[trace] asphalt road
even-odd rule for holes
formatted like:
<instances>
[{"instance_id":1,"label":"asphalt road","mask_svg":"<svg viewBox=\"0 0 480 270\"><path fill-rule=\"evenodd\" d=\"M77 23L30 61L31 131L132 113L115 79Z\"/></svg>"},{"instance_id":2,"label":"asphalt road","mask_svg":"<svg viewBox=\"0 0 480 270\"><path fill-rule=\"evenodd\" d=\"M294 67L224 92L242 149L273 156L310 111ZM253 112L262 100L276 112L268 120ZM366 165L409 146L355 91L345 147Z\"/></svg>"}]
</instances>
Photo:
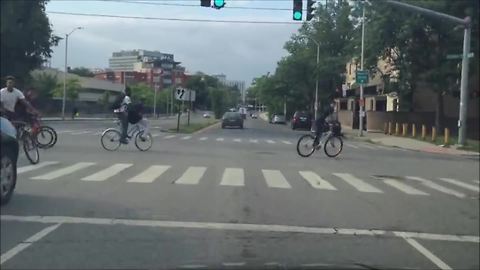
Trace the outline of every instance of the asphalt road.
<instances>
[{"instance_id":1,"label":"asphalt road","mask_svg":"<svg viewBox=\"0 0 480 270\"><path fill-rule=\"evenodd\" d=\"M295 151L297 137L309 131L292 131L286 126L269 124L261 120L247 119L244 129L222 129L217 126L193 135L160 132L174 122L170 120L153 121L154 146L147 152L140 152L131 144L113 152L104 151L100 144L100 131L113 124L104 121L50 122L59 134L59 142L51 149L41 151L41 164L31 167L24 156L20 156L17 188L11 203L1 208L1 269L139 268L282 269L374 269L378 268L433 269L479 269L479 159L430 154L345 140L343 152L336 158L329 158L321 151L308 158L300 158Z\"/></svg>"}]
</instances>

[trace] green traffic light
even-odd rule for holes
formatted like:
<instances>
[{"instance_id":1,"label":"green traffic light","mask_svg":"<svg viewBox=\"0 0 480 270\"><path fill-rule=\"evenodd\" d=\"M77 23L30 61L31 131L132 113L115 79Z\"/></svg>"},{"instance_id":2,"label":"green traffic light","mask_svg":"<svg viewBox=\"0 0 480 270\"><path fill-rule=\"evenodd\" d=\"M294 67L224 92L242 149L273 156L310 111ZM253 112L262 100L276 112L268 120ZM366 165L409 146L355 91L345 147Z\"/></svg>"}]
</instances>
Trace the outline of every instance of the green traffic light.
<instances>
[{"instance_id":1,"label":"green traffic light","mask_svg":"<svg viewBox=\"0 0 480 270\"><path fill-rule=\"evenodd\" d=\"M214 7L217 8L221 8L225 6L225 0L214 0Z\"/></svg>"},{"instance_id":2,"label":"green traffic light","mask_svg":"<svg viewBox=\"0 0 480 270\"><path fill-rule=\"evenodd\" d=\"M293 14L293 19L296 20L301 20L302 18L302 13L298 11L295 11Z\"/></svg>"}]
</instances>

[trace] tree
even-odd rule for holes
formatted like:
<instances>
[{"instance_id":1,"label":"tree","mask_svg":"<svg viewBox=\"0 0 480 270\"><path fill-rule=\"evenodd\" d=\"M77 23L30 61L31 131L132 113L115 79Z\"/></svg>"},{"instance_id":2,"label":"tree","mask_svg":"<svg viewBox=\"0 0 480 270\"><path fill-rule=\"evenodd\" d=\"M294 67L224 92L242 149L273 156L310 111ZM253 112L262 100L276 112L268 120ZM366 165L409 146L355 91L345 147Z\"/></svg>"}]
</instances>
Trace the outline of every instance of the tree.
<instances>
[{"instance_id":1,"label":"tree","mask_svg":"<svg viewBox=\"0 0 480 270\"><path fill-rule=\"evenodd\" d=\"M0 28L1 56L0 54L1 64L0 75L2 79L7 75L12 75L18 78L21 87L24 80L28 78L30 71L41 66L45 59L50 58L52 51L51 47L57 45L60 38L52 34L52 29L45 11L45 6L48 0L18 0L16 1L0 1L1 5L1 24Z\"/></svg>"},{"instance_id":2,"label":"tree","mask_svg":"<svg viewBox=\"0 0 480 270\"><path fill-rule=\"evenodd\" d=\"M36 91L38 95L37 98L39 103L41 104L50 99L51 99L52 95L52 90L56 88L58 83L57 76L54 74L50 74L43 72L39 72L32 75L31 86ZM63 88L62 90L62 96L63 94Z\"/></svg>"},{"instance_id":3,"label":"tree","mask_svg":"<svg viewBox=\"0 0 480 270\"><path fill-rule=\"evenodd\" d=\"M83 67L78 67L69 71L69 73L71 73L84 77L94 77L95 75L94 73L90 71L90 69Z\"/></svg>"},{"instance_id":4,"label":"tree","mask_svg":"<svg viewBox=\"0 0 480 270\"><path fill-rule=\"evenodd\" d=\"M78 99L80 89L82 88L78 79L70 79L66 81L66 99L67 99L73 103ZM53 89L52 93L54 97L63 97L63 84L57 84L57 88Z\"/></svg>"}]
</instances>

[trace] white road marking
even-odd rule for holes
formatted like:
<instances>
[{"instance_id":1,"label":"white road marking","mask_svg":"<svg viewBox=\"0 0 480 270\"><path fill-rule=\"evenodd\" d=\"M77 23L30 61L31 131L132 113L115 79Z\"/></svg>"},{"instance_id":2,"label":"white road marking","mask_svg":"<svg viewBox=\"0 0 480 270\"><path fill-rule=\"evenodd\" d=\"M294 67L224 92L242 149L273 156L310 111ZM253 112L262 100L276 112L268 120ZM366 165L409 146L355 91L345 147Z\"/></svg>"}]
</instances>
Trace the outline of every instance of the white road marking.
<instances>
[{"instance_id":1,"label":"white road marking","mask_svg":"<svg viewBox=\"0 0 480 270\"><path fill-rule=\"evenodd\" d=\"M73 165L60 169L54 171L46 174L30 178L32 179L41 180L52 180L72 173L85 168L91 166L95 165L97 163L89 162L80 162Z\"/></svg>"},{"instance_id":2,"label":"white road marking","mask_svg":"<svg viewBox=\"0 0 480 270\"><path fill-rule=\"evenodd\" d=\"M111 166L105 169L93 174L83 178L80 180L87 181L103 181L115 175L128 168L132 166L134 164L128 163L119 163Z\"/></svg>"},{"instance_id":3,"label":"white road marking","mask_svg":"<svg viewBox=\"0 0 480 270\"><path fill-rule=\"evenodd\" d=\"M48 166L60 163L56 161L44 161L46 162L41 162L37 164L33 165L30 165L17 168L17 174L19 174L42 168Z\"/></svg>"},{"instance_id":4,"label":"white road marking","mask_svg":"<svg viewBox=\"0 0 480 270\"><path fill-rule=\"evenodd\" d=\"M61 131L57 131L56 130L57 134L61 134L65 133L74 132L74 130L59 130Z\"/></svg>"},{"instance_id":5,"label":"white road marking","mask_svg":"<svg viewBox=\"0 0 480 270\"><path fill-rule=\"evenodd\" d=\"M399 236L405 239L407 243L408 243L423 255L433 263L440 269L451 270L449 269L453 269L431 252L415 240L407 237L404 234L400 233L395 233Z\"/></svg>"},{"instance_id":6,"label":"white road marking","mask_svg":"<svg viewBox=\"0 0 480 270\"><path fill-rule=\"evenodd\" d=\"M266 140L267 143L271 144L275 144L275 141L271 140Z\"/></svg>"},{"instance_id":7,"label":"white road marking","mask_svg":"<svg viewBox=\"0 0 480 270\"><path fill-rule=\"evenodd\" d=\"M289 141L283 140L281 142L285 144L289 145L293 144Z\"/></svg>"},{"instance_id":8,"label":"white road marking","mask_svg":"<svg viewBox=\"0 0 480 270\"><path fill-rule=\"evenodd\" d=\"M92 135L100 135L104 132L102 131L97 131L99 132L96 132Z\"/></svg>"},{"instance_id":9,"label":"white road marking","mask_svg":"<svg viewBox=\"0 0 480 270\"><path fill-rule=\"evenodd\" d=\"M222 263L223 266L232 267L236 267L243 266L247 263L243 262L226 262Z\"/></svg>"},{"instance_id":10,"label":"white road marking","mask_svg":"<svg viewBox=\"0 0 480 270\"><path fill-rule=\"evenodd\" d=\"M204 141L208 139L208 137L203 137L199 138L199 141Z\"/></svg>"},{"instance_id":11,"label":"white road marking","mask_svg":"<svg viewBox=\"0 0 480 270\"><path fill-rule=\"evenodd\" d=\"M142 183L151 183L154 181L172 166L166 165L153 165L141 173L128 180L127 182Z\"/></svg>"},{"instance_id":12,"label":"white road marking","mask_svg":"<svg viewBox=\"0 0 480 270\"><path fill-rule=\"evenodd\" d=\"M313 188L317 189L336 190L338 190L328 182L327 181L323 179L315 173L311 171L300 171L299 173Z\"/></svg>"},{"instance_id":13,"label":"white road marking","mask_svg":"<svg viewBox=\"0 0 480 270\"><path fill-rule=\"evenodd\" d=\"M177 136L175 135L168 135L162 138L167 139L175 138Z\"/></svg>"},{"instance_id":14,"label":"white road marking","mask_svg":"<svg viewBox=\"0 0 480 270\"><path fill-rule=\"evenodd\" d=\"M460 198L464 198L467 196L466 195L462 193L445 187L437 184L432 181L420 177L412 176L408 176L405 178L409 179L419 181L426 186L441 192L455 196Z\"/></svg>"},{"instance_id":15,"label":"white road marking","mask_svg":"<svg viewBox=\"0 0 480 270\"><path fill-rule=\"evenodd\" d=\"M61 225L59 222L58 224L52 225L45 228L40 231L22 242L11 249L0 255L0 265L4 263L34 243L40 240L47 235L56 229Z\"/></svg>"},{"instance_id":16,"label":"white road marking","mask_svg":"<svg viewBox=\"0 0 480 270\"><path fill-rule=\"evenodd\" d=\"M473 180L474 183L480 184L480 181L478 180Z\"/></svg>"},{"instance_id":17,"label":"white road marking","mask_svg":"<svg viewBox=\"0 0 480 270\"><path fill-rule=\"evenodd\" d=\"M256 139L250 139L249 142L254 143L258 143L258 140Z\"/></svg>"},{"instance_id":18,"label":"white road marking","mask_svg":"<svg viewBox=\"0 0 480 270\"><path fill-rule=\"evenodd\" d=\"M184 140L188 140L192 138L191 136L185 136L180 139Z\"/></svg>"},{"instance_id":19,"label":"white road marking","mask_svg":"<svg viewBox=\"0 0 480 270\"><path fill-rule=\"evenodd\" d=\"M346 182L351 185L358 190L362 192L380 193L384 192L380 190L360 179L350 174L344 173L334 173L332 174L342 179Z\"/></svg>"},{"instance_id":20,"label":"white road marking","mask_svg":"<svg viewBox=\"0 0 480 270\"><path fill-rule=\"evenodd\" d=\"M441 180L449 183L455 185L474 191L479 192L479 186L468 184L458 180L449 178L438 178Z\"/></svg>"},{"instance_id":21,"label":"white road marking","mask_svg":"<svg viewBox=\"0 0 480 270\"><path fill-rule=\"evenodd\" d=\"M242 140L238 138L233 139L234 142L241 142Z\"/></svg>"},{"instance_id":22,"label":"white road marking","mask_svg":"<svg viewBox=\"0 0 480 270\"><path fill-rule=\"evenodd\" d=\"M359 147L351 144L345 143L346 146L351 147L357 149L359 149Z\"/></svg>"},{"instance_id":23,"label":"white road marking","mask_svg":"<svg viewBox=\"0 0 480 270\"><path fill-rule=\"evenodd\" d=\"M321 234L340 235L354 235L377 236L381 235L398 237L402 234L409 238L441 241L464 242L480 243L480 236L468 235L459 235L437 234L410 232L360 229L346 228L310 227L296 226L269 224L218 223L206 222L163 221L159 220L120 219L100 218L71 217L67 216L24 216L0 215L0 221L36 222L48 224L51 223L77 224L109 225L111 226L116 225L137 226L171 228L181 228L242 231L274 232L287 233Z\"/></svg>"},{"instance_id":24,"label":"white road marking","mask_svg":"<svg viewBox=\"0 0 480 270\"><path fill-rule=\"evenodd\" d=\"M224 141L224 138L217 138L216 141Z\"/></svg>"},{"instance_id":25,"label":"white road marking","mask_svg":"<svg viewBox=\"0 0 480 270\"><path fill-rule=\"evenodd\" d=\"M244 169L240 168L226 168L224 171L220 185L227 186L244 186L244 181L245 183L244 176Z\"/></svg>"},{"instance_id":26,"label":"white road marking","mask_svg":"<svg viewBox=\"0 0 480 270\"><path fill-rule=\"evenodd\" d=\"M200 180L203 176L207 168L205 167L200 167L190 166L184 173L181 177L174 182L176 184L181 184L194 185L198 184Z\"/></svg>"},{"instance_id":27,"label":"white road marking","mask_svg":"<svg viewBox=\"0 0 480 270\"><path fill-rule=\"evenodd\" d=\"M69 135L81 135L86 134L91 132L89 131L80 131L78 132L74 132Z\"/></svg>"},{"instance_id":28,"label":"white road marking","mask_svg":"<svg viewBox=\"0 0 480 270\"><path fill-rule=\"evenodd\" d=\"M263 175L269 187L277 188L290 189L291 187L290 185L281 172L277 170L262 170Z\"/></svg>"},{"instance_id":29,"label":"white road marking","mask_svg":"<svg viewBox=\"0 0 480 270\"><path fill-rule=\"evenodd\" d=\"M152 137L158 137L162 134L158 133L154 133L153 135L152 133Z\"/></svg>"},{"instance_id":30,"label":"white road marking","mask_svg":"<svg viewBox=\"0 0 480 270\"><path fill-rule=\"evenodd\" d=\"M382 178L383 181L387 184L407 194L412 195L425 195L425 196L429 195L429 194L414 188L399 181L394 179L386 178Z\"/></svg>"}]
</instances>

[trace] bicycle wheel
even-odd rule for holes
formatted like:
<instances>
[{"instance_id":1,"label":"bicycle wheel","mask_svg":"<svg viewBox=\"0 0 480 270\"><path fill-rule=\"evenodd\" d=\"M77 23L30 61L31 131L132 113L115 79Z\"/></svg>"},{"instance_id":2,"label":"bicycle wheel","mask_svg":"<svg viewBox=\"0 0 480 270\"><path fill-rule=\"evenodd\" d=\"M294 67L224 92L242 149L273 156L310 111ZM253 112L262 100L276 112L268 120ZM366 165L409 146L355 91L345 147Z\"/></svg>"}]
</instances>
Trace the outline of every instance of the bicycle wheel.
<instances>
[{"instance_id":1,"label":"bicycle wheel","mask_svg":"<svg viewBox=\"0 0 480 270\"><path fill-rule=\"evenodd\" d=\"M299 138L298 142L297 143L297 152L300 156L304 157L308 157L312 155L313 154L315 150L314 143L315 138L313 135L307 134Z\"/></svg>"},{"instance_id":2,"label":"bicycle wheel","mask_svg":"<svg viewBox=\"0 0 480 270\"><path fill-rule=\"evenodd\" d=\"M37 164L39 161L39 152L38 147L36 143L36 140L33 135L26 133L23 136L22 140L23 144L23 148L27 158L32 164Z\"/></svg>"},{"instance_id":3,"label":"bicycle wheel","mask_svg":"<svg viewBox=\"0 0 480 270\"><path fill-rule=\"evenodd\" d=\"M153 138L152 138L151 134L146 134L148 135L143 136L143 132L138 132L135 137L135 146L141 151L145 151L149 150L152 146L153 142Z\"/></svg>"},{"instance_id":4,"label":"bicycle wheel","mask_svg":"<svg viewBox=\"0 0 480 270\"><path fill-rule=\"evenodd\" d=\"M328 138L324 145L324 150L325 154L329 157L334 157L338 156L341 152L343 148L343 140L338 136L330 136L332 137Z\"/></svg>"},{"instance_id":5,"label":"bicycle wheel","mask_svg":"<svg viewBox=\"0 0 480 270\"><path fill-rule=\"evenodd\" d=\"M41 126L36 134L35 139L36 137L36 142L39 148L49 148L53 146L56 142L56 132L51 128L47 126Z\"/></svg>"},{"instance_id":6,"label":"bicycle wheel","mask_svg":"<svg viewBox=\"0 0 480 270\"><path fill-rule=\"evenodd\" d=\"M101 144L104 149L108 151L113 151L117 150L120 146L120 141L121 135L119 131L115 129L108 129L103 132L103 133L101 137Z\"/></svg>"}]
</instances>

